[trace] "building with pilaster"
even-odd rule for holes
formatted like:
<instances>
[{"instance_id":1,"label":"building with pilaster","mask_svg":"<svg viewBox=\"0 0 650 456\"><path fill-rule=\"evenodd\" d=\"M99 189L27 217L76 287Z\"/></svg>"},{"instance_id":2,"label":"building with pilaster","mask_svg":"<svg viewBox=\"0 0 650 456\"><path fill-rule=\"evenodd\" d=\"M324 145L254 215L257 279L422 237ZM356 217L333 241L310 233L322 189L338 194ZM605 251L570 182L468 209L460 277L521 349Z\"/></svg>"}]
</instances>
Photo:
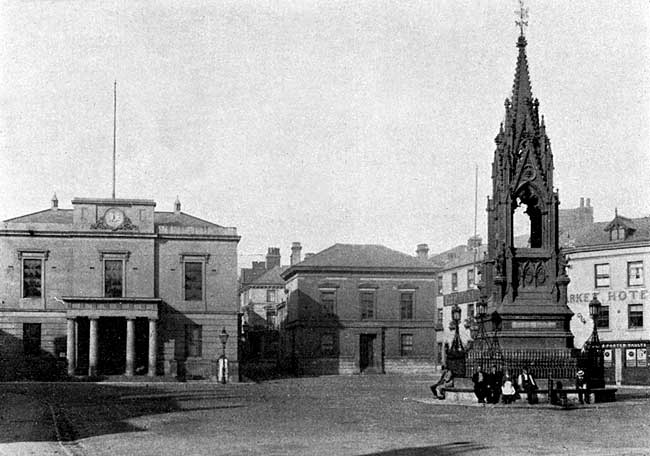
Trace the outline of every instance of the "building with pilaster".
<instances>
[{"instance_id":1,"label":"building with pilaster","mask_svg":"<svg viewBox=\"0 0 650 456\"><path fill-rule=\"evenodd\" d=\"M0 349L4 376L8 378L50 378L58 376L165 375L189 378L215 378L216 362L223 349L219 336L225 330L231 337L226 347L231 379L237 379L238 292L237 287L237 246L239 239L235 228L224 227L186 214L177 199L173 212L157 212L153 200L74 198L71 209L60 209L55 195L49 209L4 221L0 228L0 270L4 273L0 286Z\"/></svg>"},{"instance_id":2,"label":"building with pilaster","mask_svg":"<svg viewBox=\"0 0 650 456\"><path fill-rule=\"evenodd\" d=\"M285 367L307 374L339 374L405 372L431 372L436 364L435 323L435 300L437 267L426 259L428 249L425 244L418 247L419 258L378 245L336 244L299 262L295 262L280 275L286 282L287 302L279 307L278 316L280 327L280 359Z\"/></svg>"}]
</instances>

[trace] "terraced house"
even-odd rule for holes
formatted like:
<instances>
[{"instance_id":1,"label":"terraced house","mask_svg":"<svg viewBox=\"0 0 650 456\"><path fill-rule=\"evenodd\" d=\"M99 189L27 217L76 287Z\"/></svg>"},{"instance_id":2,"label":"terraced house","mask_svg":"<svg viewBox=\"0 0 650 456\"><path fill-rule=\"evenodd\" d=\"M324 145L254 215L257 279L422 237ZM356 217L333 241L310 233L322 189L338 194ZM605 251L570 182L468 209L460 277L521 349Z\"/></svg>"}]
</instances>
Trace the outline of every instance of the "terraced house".
<instances>
[{"instance_id":1,"label":"terraced house","mask_svg":"<svg viewBox=\"0 0 650 456\"><path fill-rule=\"evenodd\" d=\"M215 378L217 359L224 350L219 336L224 332L232 336L225 349L230 365L229 378L237 379L238 290L237 285L237 246L239 239L235 228L224 227L183 213L178 199L172 212L157 212L153 200L74 198L71 209L60 209L55 195L49 209L7 220L0 226L0 269L4 278L0 283L0 340L1 370L6 378L47 378L69 375L109 376L164 375L191 378Z\"/></svg>"}]
</instances>

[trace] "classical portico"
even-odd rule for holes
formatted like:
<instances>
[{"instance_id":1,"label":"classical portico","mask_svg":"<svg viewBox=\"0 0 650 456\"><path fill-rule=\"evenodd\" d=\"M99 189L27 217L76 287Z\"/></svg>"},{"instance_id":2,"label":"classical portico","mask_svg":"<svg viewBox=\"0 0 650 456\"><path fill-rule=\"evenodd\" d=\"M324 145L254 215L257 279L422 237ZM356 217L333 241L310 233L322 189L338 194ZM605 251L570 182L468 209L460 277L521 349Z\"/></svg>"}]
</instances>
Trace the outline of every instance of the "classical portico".
<instances>
[{"instance_id":1,"label":"classical portico","mask_svg":"<svg viewBox=\"0 0 650 456\"><path fill-rule=\"evenodd\" d=\"M103 354L108 358L120 360L113 365L122 365L121 361L124 360L124 375L131 376L135 375L137 353L138 341L146 340L147 366L147 376L156 376L157 350L157 331L158 309L161 298L127 297L110 298L106 297L64 297L67 307L66 313L67 325L67 345L66 355L68 362L68 375L75 375L82 359L84 366L87 355L87 375L92 376L100 374L100 366ZM121 330L125 323L125 337ZM120 342L124 339L124 347Z\"/></svg>"}]
</instances>

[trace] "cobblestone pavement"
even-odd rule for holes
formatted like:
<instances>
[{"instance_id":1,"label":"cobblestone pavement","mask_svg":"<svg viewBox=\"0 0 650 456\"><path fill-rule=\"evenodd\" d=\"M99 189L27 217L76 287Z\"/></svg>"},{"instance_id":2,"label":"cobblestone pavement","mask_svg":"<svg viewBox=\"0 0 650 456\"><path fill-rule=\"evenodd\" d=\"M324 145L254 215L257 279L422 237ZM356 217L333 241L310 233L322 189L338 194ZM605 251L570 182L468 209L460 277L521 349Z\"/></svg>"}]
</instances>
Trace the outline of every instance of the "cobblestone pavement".
<instances>
[{"instance_id":1,"label":"cobblestone pavement","mask_svg":"<svg viewBox=\"0 0 650 456\"><path fill-rule=\"evenodd\" d=\"M257 384L60 384L2 385L14 396L19 392L31 408L51 406L53 418L40 421L41 427L51 435L42 439L53 445L51 450L77 455L280 455L435 456L460 455L650 455L650 402L648 389L621 390L616 403L577 406L565 410L542 404L531 406L524 404L485 406L474 404L452 404L432 399L428 387L432 378L381 375L377 376L323 377L280 380ZM28 435L0 439L0 454L30 454L6 452L24 443ZM57 423L63 446L57 448L51 433L53 420ZM52 451L32 454L58 454Z\"/></svg>"}]
</instances>

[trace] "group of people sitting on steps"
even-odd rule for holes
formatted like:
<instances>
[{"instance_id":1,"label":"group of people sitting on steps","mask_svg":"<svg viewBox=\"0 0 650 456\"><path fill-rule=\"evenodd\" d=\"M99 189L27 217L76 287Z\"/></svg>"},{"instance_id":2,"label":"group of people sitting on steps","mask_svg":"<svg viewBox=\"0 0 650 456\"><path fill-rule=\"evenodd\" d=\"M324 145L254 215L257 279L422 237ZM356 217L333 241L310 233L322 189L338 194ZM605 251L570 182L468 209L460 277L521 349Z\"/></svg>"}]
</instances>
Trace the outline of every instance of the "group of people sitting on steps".
<instances>
[{"instance_id":1,"label":"group of people sitting on steps","mask_svg":"<svg viewBox=\"0 0 650 456\"><path fill-rule=\"evenodd\" d=\"M527 368L523 368L515 381L511 376L508 370L503 373L497 370L497 366L492 366L490 372L484 372L480 365L472 376L472 381L474 385L474 391L479 403L485 404L486 403L497 404L501 401L505 404L509 404L515 401L522 393L526 393L526 399L529 404L534 404L538 402L537 392L538 387L534 377ZM435 384L430 387L432 392L437 399L444 399L446 390L454 387L454 379L452 371L443 366L440 380Z\"/></svg>"}]
</instances>

